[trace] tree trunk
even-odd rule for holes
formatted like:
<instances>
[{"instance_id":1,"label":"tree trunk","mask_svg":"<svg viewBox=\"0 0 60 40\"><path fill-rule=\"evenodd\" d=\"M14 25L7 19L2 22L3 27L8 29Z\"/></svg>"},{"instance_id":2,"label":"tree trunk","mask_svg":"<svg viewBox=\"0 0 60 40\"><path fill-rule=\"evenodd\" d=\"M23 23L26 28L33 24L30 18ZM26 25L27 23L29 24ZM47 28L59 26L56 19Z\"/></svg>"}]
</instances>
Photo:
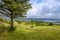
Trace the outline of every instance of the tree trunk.
<instances>
[{"instance_id":1,"label":"tree trunk","mask_svg":"<svg viewBox=\"0 0 60 40\"><path fill-rule=\"evenodd\" d=\"M14 25L13 22L14 24L13 19L13 14L11 14L11 27L12 29Z\"/></svg>"},{"instance_id":2,"label":"tree trunk","mask_svg":"<svg viewBox=\"0 0 60 40\"><path fill-rule=\"evenodd\" d=\"M11 25L9 29L11 31L16 30L14 28L14 24L13 13L11 13L11 24L9 25Z\"/></svg>"}]
</instances>

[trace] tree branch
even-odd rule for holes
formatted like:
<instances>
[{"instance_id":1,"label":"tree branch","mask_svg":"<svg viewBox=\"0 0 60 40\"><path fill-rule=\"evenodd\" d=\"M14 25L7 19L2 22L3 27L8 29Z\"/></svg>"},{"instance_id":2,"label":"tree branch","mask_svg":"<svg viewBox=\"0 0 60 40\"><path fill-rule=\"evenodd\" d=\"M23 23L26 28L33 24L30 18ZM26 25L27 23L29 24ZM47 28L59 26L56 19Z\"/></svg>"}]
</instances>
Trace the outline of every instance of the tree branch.
<instances>
[{"instance_id":1,"label":"tree branch","mask_svg":"<svg viewBox=\"0 0 60 40\"><path fill-rule=\"evenodd\" d=\"M1 10L0 9L0 14L2 14L10 18L10 15L9 14L5 14L7 13L5 12Z\"/></svg>"}]
</instances>

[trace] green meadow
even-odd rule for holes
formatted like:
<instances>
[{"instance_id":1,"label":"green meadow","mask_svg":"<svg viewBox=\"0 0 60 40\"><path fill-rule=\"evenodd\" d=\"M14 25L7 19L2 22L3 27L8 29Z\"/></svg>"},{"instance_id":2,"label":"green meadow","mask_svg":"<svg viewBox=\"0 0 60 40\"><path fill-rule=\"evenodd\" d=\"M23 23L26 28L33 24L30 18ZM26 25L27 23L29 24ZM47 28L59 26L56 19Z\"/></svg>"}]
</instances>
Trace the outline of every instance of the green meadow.
<instances>
[{"instance_id":1,"label":"green meadow","mask_svg":"<svg viewBox=\"0 0 60 40\"><path fill-rule=\"evenodd\" d=\"M41 23L40 24L38 23L39 25L37 25L36 23L33 22L19 22L19 21L18 22L15 21L14 23L14 26L16 28L16 30L12 32L10 32L8 31L8 28L10 26L9 23L7 21L6 22L0 22L0 40L60 40L60 26L58 25L53 24L53 25L50 24L49 23L46 23L45 22L41 24ZM42 25L42 24L44 24ZM45 24L45 25L44 25ZM49 25L48 24L49 24ZM33 26L33 27L32 27Z\"/></svg>"}]
</instances>

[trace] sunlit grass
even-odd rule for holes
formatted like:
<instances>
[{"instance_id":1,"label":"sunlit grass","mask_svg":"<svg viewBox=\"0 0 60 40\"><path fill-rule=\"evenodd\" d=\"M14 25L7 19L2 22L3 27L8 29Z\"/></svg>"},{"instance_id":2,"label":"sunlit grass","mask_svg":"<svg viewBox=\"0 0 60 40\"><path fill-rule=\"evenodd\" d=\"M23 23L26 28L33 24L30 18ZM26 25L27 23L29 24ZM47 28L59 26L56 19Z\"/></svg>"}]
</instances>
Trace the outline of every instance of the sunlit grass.
<instances>
[{"instance_id":1,"label":"sunlit grass","mask_svg":"<svg viewBox=\"0 0 60 40\"><path fill-rule=\"evenodd\" d=\"M56 25L52 26L36 26L34 24L32 29L31 26L33 25L24 25L24 23L19 24L16 22L15 21L14 25L16 28L17 29L13 32L5 32L1 35L0 36L0 40L60 40L60 27Z\"/></svg>"}]
</instances>

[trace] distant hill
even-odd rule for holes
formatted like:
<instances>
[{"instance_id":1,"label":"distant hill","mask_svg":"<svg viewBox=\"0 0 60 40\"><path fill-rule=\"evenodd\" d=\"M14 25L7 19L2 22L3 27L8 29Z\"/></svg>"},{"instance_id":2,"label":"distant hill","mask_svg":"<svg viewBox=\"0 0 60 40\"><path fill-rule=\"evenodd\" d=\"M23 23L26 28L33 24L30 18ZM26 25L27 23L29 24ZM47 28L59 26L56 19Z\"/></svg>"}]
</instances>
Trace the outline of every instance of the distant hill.
<instances>
[{"instance_id":1,"label":"distant hill","mask_svg":"<svg viewBox=\"0 0 60 40\"><path fill-rule=\"evenodd\" d=\"M41 21L52 22L59 22L60 24L60 19L56 19L50 18L21 18L17 20L27 21L31 21L32 20L37 21Z\"/></svg>"}]
</instances>

